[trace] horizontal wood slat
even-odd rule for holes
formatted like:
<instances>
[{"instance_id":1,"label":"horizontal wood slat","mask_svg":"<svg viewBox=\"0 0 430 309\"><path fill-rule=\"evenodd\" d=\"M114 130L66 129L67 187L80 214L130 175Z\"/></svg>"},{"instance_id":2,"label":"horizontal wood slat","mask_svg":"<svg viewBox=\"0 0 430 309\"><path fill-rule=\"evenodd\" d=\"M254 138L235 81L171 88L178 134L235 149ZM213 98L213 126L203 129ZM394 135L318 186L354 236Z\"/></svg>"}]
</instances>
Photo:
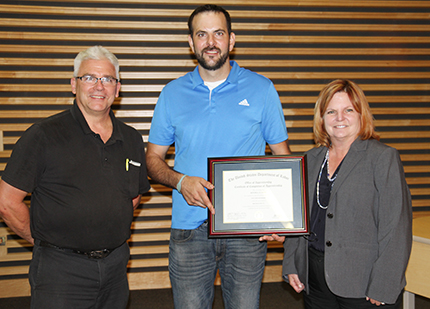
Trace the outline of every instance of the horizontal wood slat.
<instances>
[{"instance_id":1,"label":"horizontal wood slat","mask_svg":"<svg viewBox=\"0 0 430 309\"><path fill-rule=\"evenodd\" d=\"M156 42L161 40L167 42L186 42L188 35L183 35L167 34L163 35L141 34L94 33L68 33L46 32L15 32L13 33L0 31L0 39L17 40L27 40L72 41L89 41L97 43L99 41L136 42ZM237 38L236 42L240 43L247 42L272 44L270 43L337 43L363 43L367 44L370 43L379 44L383 43L390 44L398 43L411 44L415 44L430 43L430 38L426 36L355 36L351 37L347 36L314 36L268 35L264 36L254 35L244 35Z\"/></svg>"},{"instance_id":2,"label":"horizontal wood slat","mask_svg":"<svg viewBox=\"0 0 430 309\"><path fill-rule=\"evenodd\" d=\"M171 22L167 23L163 22L127 21L111 21L107 23L104 21L90 21L78 23L74 20L62 20L38 19L0 18L0 26L30 27L51 28L64 28L73 27L77 29L135 29L139 30L152 29L160 30L158 29L176 30L178 29L187 30L187 25L182 22ZM415 25L383 24L332 24L276 23L234 23L232 27L236 30L250 30L293 31L336 31L340 28L350 31L374 31L375 27L380 31L407 31L426 32L430 31L430 25ZM347 16L342 17L347 19Z\"/></svg>"},{"instance_id":3,"label":"horizontal wood slat","mask_svg":"<svg viewBox=\"0 0 430 309\"><path fill-rule=\"evenodd\" d=\"M232 51L232 55L280 55L315 55L316 51L320 55L426 55L430 54L430 48L425 48L414 49L412 48L350 48L346 49L326 48L308 49L310 48L285 48L267 47L243 48L237 47ZM177 47L173 49L166 47L145 47L115 46L103 45L117 55L126 55L130 54L139 55L189 55L191 49L187 47ZM4 45L0 44L0 52L6 52L11 53L15 52L26 53L44 53L48 52L57 53L71 53L78 54L85 46L59 46L37 45ZM295 74L319 74L316 72L295 72ZM366 77L367 72L352 72L356 74L362 74ZM416 72L416 74L429 74L424 72ZM155 74L162 74L162 72L151 72ZM386 78L394 78L387 74ZM282 72L286 74L292 74L287 72ZM391 72L394 74L398 74L398 72ZM141 75L141 72L136 73ZM33 74L33 72L28 73Z\"/></svg>"},{"instance_id":4,"label":"horizontal wood slat","mask_svg":"<svg viewBox=\"0 0 430 309\"><path fill-rule=\"evenodd\" d=\"M24 91L29 92L54 92L63 91L65 92L70 90L70 85L58 85L56 86L39 84L35 85L27 84L9 84L7 85L0 85L0 91L16 92L20 92ZM362 87L365 92L366 90L373 91L379 91L408 90L425 91L430 90L430 84L399 84L395 85L385 84L381 84L377 85L363 85ZM164 87L164 85L147 85L143 84L135 85L123 85L121 87L121 92L160 92ZM276 88L279 91L313 91L317 92L321 89L321 85L277 85Z\"/></svg>"},{"instance_id":5,"label":"horizontal wood slat","mask_svg":"<svg viewBox=\"0 0 430 309\"><path fill-rule=\"evenodd\" d=\"M6 105L10 104L15 105L38 105L42 104L47 105L63 105L72 104L73 99L61 98L42 98L30 97L26 98L22 97L16 98L17 97L3 98L0 97L0 105ZM396 103L421 102L425 103L430 102L430 96L398 96L394 97L378 96L367 96L367 98L370 103ZM117 98L114 104L135 105L149 105L156 104L157 97L144 97L146 98L138 97L125 97ZM284 103L302 103L314 105L318 95L314 96L305 96L301 97L289 96L280 96L281 102Z\"/></svg>"},{"instance_id":6,"label":"horizontal wood slat","mask_svg":"<svg viewBox=\"0 0 430 309\"><path fill-rule=\"evenodd\" d=\"M343 78L354 79L367 79L374 78L397 79L401 78L416 79L421 79L425 78L430 79L430 73L413 73L415 72L394 73L387 77L387 73L370 73L348 72L318 73L288 73L266 72L258 72L270 79L314 79L325 79L330 78L337 79L340 74ZM19 72L13 71L2 71L0 74L0 78L19 79L38 79L43 80L48 79L62 79L69 80L71 77L69 72L59 72L53 71L49 72L43 71L23 71ZM146 80L155 80L159 79L168 80L173 80L185 74L181 72L121 72L121 80L126 81L139 79ZM0 98L0 104L7 104L6 98ZM15 98L8 98L13 99L15 104L19 104ZM411 97L415 101L417 97ZM424 100L425 96L419 99ZM399 100L402 98L397 98L395 99ZM295 88L294 90L300 90ZM60 100L58 103L62 103ZM30 104L31 102L25 103Z\"/></svg>"},{"instance_id":7,"label":"horizontal wood slat","mask_svg":"<svg viewBox=\"0 0 430 309\"><path fill-rule=\"evenodd\" d=\"M0 10L7 13L30 14L44 14L62 16L62 15L75 16L99 16L152 17L180 17L187 18L193 10L185 9L143 9L135 8L131 9L123 8L105 8L95 7L90 10L86 8L72 7L54 7L18 5L0 5ZM386 12L382 15L376 12L358 12L350 13L330 11L315 11L298 12L292 11L256 10L228 10L233 19L246 18L264 18L283 19L287 20L292 19L352 19L363 20L370 19L395 20L400 20L404 19L411 20L424 20L428 18L428 14L417 12L412 13L408 12L399 13L393 12ZM421 1L420 6L428 4L424 1ZM399 8L402 6L393 4L392 7ZM197 7L202 2L195 2ZM143 3L143 1L138 1L138 3ZM346 6L344 2L341 6ZM321 7L320 4L315 7ZM324 2L324 6L328 5ZM173 1L173 4L178 3ZM119 2L124 3L125 1Z\"/></svg>"},{"instance_id":8,"label":"horizontal wood slat","mask_svg":"<svg viewBox=\"0 0 430 309\"><path fill-rule=\"evenodd\" d=\"M238 60L238 63L243 66L264 67L319 67L337 67L341 68L346 67L372 67L389 68L396 67L400 68L405 67L430 67L430 61L404 61L354 60L343 61L331 60L320 61L318 60ZM196 63L192 60L148 60L150 59L142 60L138 59L132 60L123 60L119 60L121 67L193 67ZM4 65L17 66L73 66L73 60L61 59L52 60L40 58L41 59L23 58L0 58L0 62Z\"/></svg>"},{"instance_id":9,"label":"horizontal wood slat","mask_svg":"<svg viewBox=\"0 0 430 309\"><path fill-rule=\"evenodd\" d=\"M241 66L266 67L330 67L336 67L340 68L349 67L354 68L358 67L381 68L387 68L396 67L400 68L405 67L430 67L430 61L397 61L355 60L347 61L327 60L323 61L313 60L257 60L253 61L249 60L238 60ZM171 67L191 67L195 66L194 60L137 60L120 60L119 62L121 67L156 67L160 66ZM73 66L73 60L51 59L9 58L0 58L0 62L4 65L23 66Z\"/></svg>"},{"instance_id":10,"label":"horizontal wood slat","mask_svg":"<svg viewBox=\"0 0 430 309\"><path fill-rule=\"evenodd\" d=\"M24 111L4 111L0 114L0 118L43 118L48 117L54 114L58 113L58 110L48 110L44 111L36 110L28 110ZM382 114L386 115L395 114L430 114L430 107L428 108L372 108L372 113L375 115ZM128 111L124 110L119 110L114 113L119 117L152 117L153 111L139 110L132 110ZM288 108L284 110L284 115L308 115L313 116L313 109L298 109Z\"/></svg>"},{"instance_id":11,"label":"horizontal wood slat","mask_svg":"<svg viewBox=\"0 0 430 309\"><path fill-rule=\"evenodd\" d=\"M430 7L429 3L425 1L366 1L356 1L346 2L340 0L321 3L321 1L309 0L271 0L263 2L259 0L218 0L216 4L223 6L229 5L246 6L263 6L286 7L346 7L353 8L357 7L359 8L363 7L376 8L402 8L417 7L426 8ZM126 3L137 4L152 4L156 2L153 0L84 0L88 3L97 3L122 4ZM201 1L197 0L182 0L181 5L192 5L197 6L201 5ZM177 0L157 0L156 3L163 4L177 4ZM58 2L58 3L69 2L69 0L55 0L49 2L53 3Z\"/></svg>"},{"instance_id":12,"label":"horizontal wood slat","mask_svg":"<svg viewBox=\"0 0 430 309\"><path fill-rule=\"evenodd\" d=\"M401 72L403 73L397 72L392 73L384 72L371 73L351 72L309 73L289 73L267 72L258 72L261 74L271 79L325 79L330 78L337 79L341 74L343 78L354 79L372 79L376 78L381 79L397 79L401 78L416 79L430 79L430 73L426 72ZM70 72L46 71L22 71L18 72L14 71L0 71L0 78L19 79L38 79L43 80L48 78L51 79L64 79L68 80L72 77ZM183 75L183 72L121 72L120 74L121 79L126 81L139 79L148 80L155 80L159 79L168 80L173 80ZM416 97L412 97L416 101ZM5 98L0 98L1 101Z\"/></svg>"}]
</instances>

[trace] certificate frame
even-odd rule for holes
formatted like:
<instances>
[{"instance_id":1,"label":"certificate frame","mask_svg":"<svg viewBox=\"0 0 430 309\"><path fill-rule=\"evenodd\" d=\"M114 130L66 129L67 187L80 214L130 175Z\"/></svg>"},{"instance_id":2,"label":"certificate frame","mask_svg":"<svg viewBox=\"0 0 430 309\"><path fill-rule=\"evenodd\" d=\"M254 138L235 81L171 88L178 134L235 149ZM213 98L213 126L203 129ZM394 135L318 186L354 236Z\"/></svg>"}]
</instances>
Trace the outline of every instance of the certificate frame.
<instances>
[{"instance_id":1,"label":"certificate frame","mask_svg":"<svg viewBox=\"0 0 430 309\"><path fill-rule=\"evenodd\" d=\"M309 208L307 194L307 176L306 155L275 155L269 156L228 157L208 158L208 180L214 184L214 189L209 191L208 195L215 209L215 214L208 213L208 238L235 237L253 237L275 234L286 236L309 235Z\"/></svg>"}]
</instances>

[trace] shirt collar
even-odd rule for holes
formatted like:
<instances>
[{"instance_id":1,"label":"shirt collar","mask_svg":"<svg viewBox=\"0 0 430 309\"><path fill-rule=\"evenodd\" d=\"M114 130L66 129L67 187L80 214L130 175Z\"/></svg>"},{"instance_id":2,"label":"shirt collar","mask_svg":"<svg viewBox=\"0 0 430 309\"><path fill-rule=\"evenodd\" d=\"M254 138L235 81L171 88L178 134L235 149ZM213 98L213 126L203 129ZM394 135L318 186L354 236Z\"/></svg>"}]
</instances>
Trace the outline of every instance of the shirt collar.
<instances>
[{"instance_id":1,"label":"shirt collar","mask_svg":"<svg viewBox=\"0 0 430 309\"><path fill-rule=\"evenodd\" d=\"M77 121L80 126L81 127L84 134L94 134L94 133L90 128L82 113L77 104L76 100L75 98L73 105L70 110L73 118ZM123 135L121 129L118 125L118 121L115 116L112 110L111 109L109 113L113 126L113 132L111 137L108 142L110 141L123 140Z\"/></svg>"},{"instance_id":2,"label":"shirt collar","mask_svg":"<svg viewBox=\"0 0 430 309\"><path fill-rule=\"evenodd\" d=\"M230 60L231 69L227 78L226 81L227 82L231 84L236 84L238 80L238 72L240 68L238 64L234 61ZM198 66L193 70L192 74L193 88L195 88L200 85L204 84L204 82L199 73L199 71Z\"/></svg>"}]
</instances>

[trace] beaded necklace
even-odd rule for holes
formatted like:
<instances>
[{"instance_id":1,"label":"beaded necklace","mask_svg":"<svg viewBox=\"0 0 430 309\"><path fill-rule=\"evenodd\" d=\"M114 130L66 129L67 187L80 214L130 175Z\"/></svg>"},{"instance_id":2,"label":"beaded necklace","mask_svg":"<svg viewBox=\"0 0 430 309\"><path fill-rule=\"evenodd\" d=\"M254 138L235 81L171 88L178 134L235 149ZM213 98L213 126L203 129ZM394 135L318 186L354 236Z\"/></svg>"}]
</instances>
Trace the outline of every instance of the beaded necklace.
<instances>
[{"instance_id":1,"label":"beaded necklace","mask_svg":"<svg viewBox=\"0 0 430 309\"><path fill-rule=\"evenodd\" d=\"M319 190L321 178L322 174L325 164L327 164L327 178L331 184L331 186L330 191L333 186L334 182L337 177L337 174L335 174L333 178L330 178L329 175L329 148L326 153L325 158L321 166L317 182L317 203L320 208L325 210L326 209L328 208L328 204L327 206L323 206L320 202L320 197L319 199L320 193L320 188Z\"/></svg>"}]
</instances>

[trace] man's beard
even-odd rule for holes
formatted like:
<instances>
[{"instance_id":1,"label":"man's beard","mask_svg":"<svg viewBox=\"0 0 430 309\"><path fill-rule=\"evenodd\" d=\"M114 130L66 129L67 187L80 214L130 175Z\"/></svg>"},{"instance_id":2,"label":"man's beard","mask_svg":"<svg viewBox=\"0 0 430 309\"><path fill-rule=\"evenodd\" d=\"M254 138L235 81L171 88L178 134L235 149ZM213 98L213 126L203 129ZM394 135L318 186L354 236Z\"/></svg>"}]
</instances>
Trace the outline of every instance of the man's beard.
<instances>
[{"instance_id":1,"label":"man's beard","mask_svg":"<svg viewBox=\"0 0 430 309\"><path fill-rule=\"evenodd\" d=\"M201 53L199 54L195 54L196 58L197 59L200 66L207 70L211 70L214 71L220 69L226 62L229 56L229 55L228 51L224 56L221 52L221 50L215 47L208 47L204 49L203 49ZM220 56L219 60L214 64L213 65L209 65L206 61L203 56L206 51L210 51L213 50L217 50Z\"/></svg>"}]
</instances>

